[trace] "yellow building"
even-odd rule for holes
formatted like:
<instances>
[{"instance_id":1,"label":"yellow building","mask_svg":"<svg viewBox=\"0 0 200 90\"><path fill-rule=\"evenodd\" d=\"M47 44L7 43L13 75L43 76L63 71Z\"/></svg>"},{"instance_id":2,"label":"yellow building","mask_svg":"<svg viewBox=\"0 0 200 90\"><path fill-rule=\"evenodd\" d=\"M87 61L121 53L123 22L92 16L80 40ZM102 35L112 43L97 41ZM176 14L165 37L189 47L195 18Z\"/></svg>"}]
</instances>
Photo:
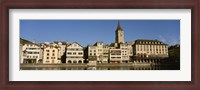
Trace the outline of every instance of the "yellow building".
<instances>
[{"instance_id":1,"label":"yellow building","mask_svg":"<svg viewBox=\"0 0 200 90\"><path fill-rule=\"evenodd\" d=\"M46 48L45 46L43 53L44 51L43 56L43 63L46 64L56 64L61 63L61 61L58 57L60 56L59 53L60 48L59 47L51 46L47 46Z\"/></svg>"}]
</instances>

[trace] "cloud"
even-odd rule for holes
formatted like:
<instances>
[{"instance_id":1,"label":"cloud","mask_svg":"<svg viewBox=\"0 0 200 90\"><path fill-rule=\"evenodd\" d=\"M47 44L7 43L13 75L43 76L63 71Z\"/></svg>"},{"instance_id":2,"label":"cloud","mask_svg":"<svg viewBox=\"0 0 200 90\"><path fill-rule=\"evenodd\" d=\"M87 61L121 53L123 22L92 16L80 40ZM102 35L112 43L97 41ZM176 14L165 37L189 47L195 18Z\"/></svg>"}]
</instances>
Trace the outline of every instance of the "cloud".
<instances>
[{"instance_id":1,"label":"cloud","mask_svg":"<svg viewBox=\"0 0 200 90\"><path fill-rule=\"evenodd\" d=\"M161 35L158 36L159 40L161 40L161 41L166 43L167 42L166 38L165 38Z\"/></svg>"},{"instance_id":2,"label":"cloud","mask_svg":"<svg viewBox=\"0 0 200 90\"><path fill-rule=\"evenodd\" d=\"M170 45L180 44L180 39L178 39L169 35L165 36L161 35L158 35L158 39L163 42Z\"/></svg>"}]
</instances>

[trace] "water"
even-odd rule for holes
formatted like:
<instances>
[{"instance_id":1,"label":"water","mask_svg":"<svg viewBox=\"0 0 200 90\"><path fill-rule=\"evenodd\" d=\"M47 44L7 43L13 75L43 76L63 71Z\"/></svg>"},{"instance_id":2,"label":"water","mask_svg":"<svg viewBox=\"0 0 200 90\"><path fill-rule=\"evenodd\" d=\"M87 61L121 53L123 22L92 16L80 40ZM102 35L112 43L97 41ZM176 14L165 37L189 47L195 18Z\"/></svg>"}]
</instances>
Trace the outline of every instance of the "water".
<instances>
[{"instance_id":1,"label":"water","mask_svg":"<svg viewBox=\"0 0 200 90\"><path fill-rule=\"evenodd\" d=\"M19 69L24 70L180 70L180 66L178 65L137 65L133 66L111 66L107 67L109 66L105 66L89 67L80 66L78 67L79 66L64 67L23 67Z\"/></svg>"}]
</instances>

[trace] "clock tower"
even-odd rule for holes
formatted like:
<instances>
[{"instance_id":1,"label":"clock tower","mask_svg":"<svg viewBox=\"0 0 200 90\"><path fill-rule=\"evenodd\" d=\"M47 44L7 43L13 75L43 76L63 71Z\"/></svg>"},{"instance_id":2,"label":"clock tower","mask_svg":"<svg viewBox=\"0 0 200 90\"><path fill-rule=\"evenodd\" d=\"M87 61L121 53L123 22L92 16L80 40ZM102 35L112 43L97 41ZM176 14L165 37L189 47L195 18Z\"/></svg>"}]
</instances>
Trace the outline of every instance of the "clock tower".
<instances>
[{"instance_id":1,"label":"clock tower","mask_svg":"<svg viewBox=\"0 0 200 90\"><path fill-rule=\"evenodd\" d=\"M124 34L123 30L120 25L120 22L118 20L118 25L116 30L115 33L116 34L115 41L117 43L124 43Z\"/></svg>"}]
</instances>

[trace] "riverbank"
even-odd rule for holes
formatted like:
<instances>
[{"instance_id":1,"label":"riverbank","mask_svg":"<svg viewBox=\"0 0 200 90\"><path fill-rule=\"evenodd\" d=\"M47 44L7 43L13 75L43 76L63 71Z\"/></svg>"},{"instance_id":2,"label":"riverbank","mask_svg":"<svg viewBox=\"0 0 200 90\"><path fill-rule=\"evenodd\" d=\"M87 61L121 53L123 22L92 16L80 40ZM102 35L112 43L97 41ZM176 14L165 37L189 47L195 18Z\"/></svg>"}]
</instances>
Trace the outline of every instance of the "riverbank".
<instances>
[{"instance_id":1,"label":"riverbank","mask_svg":"<svg viewBox=\"0 0 200 90\"><path fill-rule=\"evenodd\" d=\"M90 65L86 64L20 64L20 67L23 67L21 68L26 67L90 67ZM152 65L150 63L146 64L148 63L139 64L129 63L99 63L101 64L97 64L94 66L101 67L109 67L124 66L130 66L145 65Z\"/></svg>"}]
</instances>

